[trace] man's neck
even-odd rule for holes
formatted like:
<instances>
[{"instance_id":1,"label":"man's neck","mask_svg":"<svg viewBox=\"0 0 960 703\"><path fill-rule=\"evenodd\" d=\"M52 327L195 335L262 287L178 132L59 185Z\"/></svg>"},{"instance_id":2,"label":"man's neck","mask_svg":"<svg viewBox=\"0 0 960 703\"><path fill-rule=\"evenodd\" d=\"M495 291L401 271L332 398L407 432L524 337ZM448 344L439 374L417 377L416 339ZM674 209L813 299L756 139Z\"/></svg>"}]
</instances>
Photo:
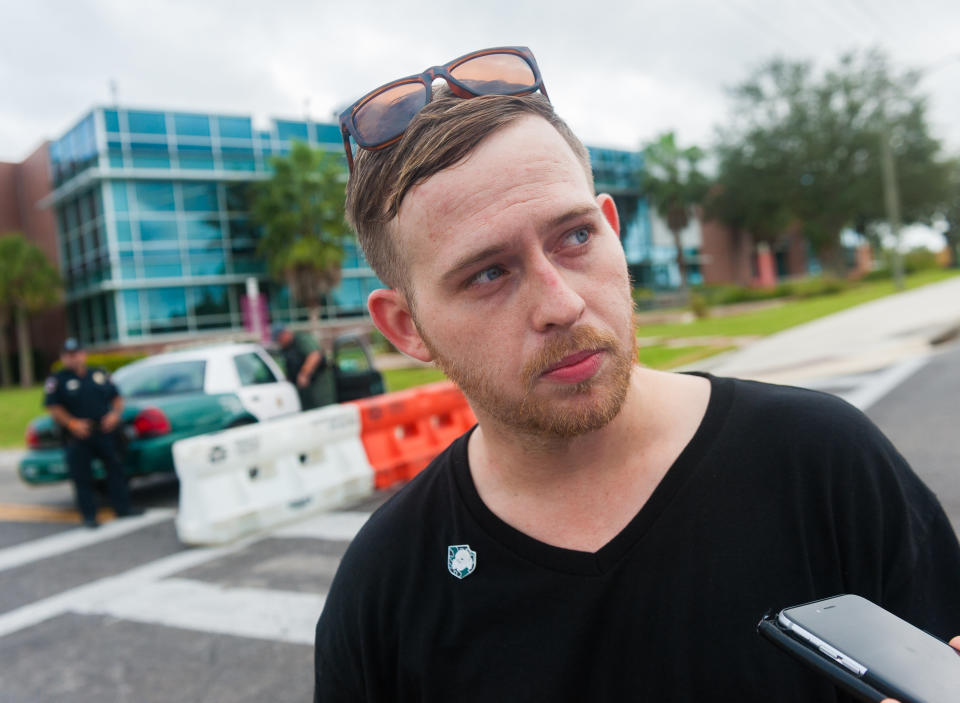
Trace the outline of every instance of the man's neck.
<instances>
[{"instance_id":1,"label":"man's neck","mask_svg":"<svg viewBox=\"0 0 960 703\"><path fill-rule=\"evenodd\" d=\"M618 415L602 429L571 439L533 438L519 434L494 422L482 422L471 438L469 448L471 474L481 499L501 519L536 539L558 546L593 552L617 534L640 509L696 431L705 412L709 394L709 384L705 379L657 372L637 367L632 373L626 399Z\"/></svg>"}]
</instances>

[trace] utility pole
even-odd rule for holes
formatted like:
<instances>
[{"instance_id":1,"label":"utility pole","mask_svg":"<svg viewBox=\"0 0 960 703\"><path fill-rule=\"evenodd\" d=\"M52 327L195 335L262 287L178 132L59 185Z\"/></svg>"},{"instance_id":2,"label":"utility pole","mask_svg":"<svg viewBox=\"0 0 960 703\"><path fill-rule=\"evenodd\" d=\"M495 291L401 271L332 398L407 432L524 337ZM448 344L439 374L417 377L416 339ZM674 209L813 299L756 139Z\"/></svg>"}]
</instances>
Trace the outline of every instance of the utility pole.
<instances>
[{"instance_id":1,"label":"utility pole","mask_svg":"<svg viewBox=\"0 0 960 703\"><path fill-rule=\"evenodd\" d=\"M900 248L901 215L899 189L895 163L891 146L891 132L889 124L884 114L882 121L880 140L881 144L882 177L884 192L884 200L889 224L894 241L893 250L893 276L896 290L900 291L904 289L904 271L903 260Z\"/></svg>"}]
</instances>

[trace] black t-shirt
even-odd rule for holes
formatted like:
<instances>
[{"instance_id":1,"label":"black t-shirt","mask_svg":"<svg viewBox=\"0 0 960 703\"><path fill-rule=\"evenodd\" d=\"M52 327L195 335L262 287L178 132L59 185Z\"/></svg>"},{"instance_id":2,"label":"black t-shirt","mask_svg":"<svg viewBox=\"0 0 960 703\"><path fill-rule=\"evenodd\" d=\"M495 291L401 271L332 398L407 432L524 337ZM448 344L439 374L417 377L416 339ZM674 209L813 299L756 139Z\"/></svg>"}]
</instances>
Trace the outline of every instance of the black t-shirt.
<instances>
[{"instance_id":1,"label":"black t-shirt","mask_svg":"<svg viewBox=\"0 0 960 703\"><path fill-rule=\"evenodd\" d=\"M328 595L316 637L316 700L335 701L816 701L847 700L828 683L758 637L755 626L766 611L841 593L858 593L942 638L960 634L960 546L938 502L879 431L859 411L831 396L811 391L711 377L712 393L702 425L643 507L623 531L594 554L548 546L503 523L481 501L470 476L465 434L370 519L348 549Z\"/></svg>"},{"instance_id":2,"label":"black t-shirt","mask_svg":"<svg viewBox=\"0 0 960 703\"><path fill-rule=\"evenodd\" d=\"M87 368L84 376L79 376L70 369L64 368L47 378L44 387L44 406L60 405L73 417L98 421L112 409L113 400L117 397L118 392L108 373L100 368Z\"/></svg>"}]
</instances>

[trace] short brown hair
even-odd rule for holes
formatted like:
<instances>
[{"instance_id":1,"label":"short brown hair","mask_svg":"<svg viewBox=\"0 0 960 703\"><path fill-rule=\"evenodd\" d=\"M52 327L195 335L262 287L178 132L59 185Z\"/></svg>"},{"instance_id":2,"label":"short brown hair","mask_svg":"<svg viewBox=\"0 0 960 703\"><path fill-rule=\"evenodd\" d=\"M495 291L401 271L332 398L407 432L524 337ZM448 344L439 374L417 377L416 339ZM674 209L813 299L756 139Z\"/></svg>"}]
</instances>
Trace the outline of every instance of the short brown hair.
<instances>
[{"instance_id":1,"label":"short brown hair","mask_svg":"<svg viewBox=\"0 0 960 703\"><path fill-rule=\"evenodd\" d=\"M398 213L402 200L411 188L435 174L460 162L487 136L527 115L541 116L556 129L569 145L585 170L591 190L594 186L588 151L562 119L557 116L548 100L539 94L520 96L484 96L467 99L457 98L441 87L430 102L414 119L398 143L377 151L358 150L353 174L347 186L346 213L348 221L357 233L360 244L372 269L385 284L406 293L410 293L405 267L389 224Z\"/></svg>"}]
</instances>

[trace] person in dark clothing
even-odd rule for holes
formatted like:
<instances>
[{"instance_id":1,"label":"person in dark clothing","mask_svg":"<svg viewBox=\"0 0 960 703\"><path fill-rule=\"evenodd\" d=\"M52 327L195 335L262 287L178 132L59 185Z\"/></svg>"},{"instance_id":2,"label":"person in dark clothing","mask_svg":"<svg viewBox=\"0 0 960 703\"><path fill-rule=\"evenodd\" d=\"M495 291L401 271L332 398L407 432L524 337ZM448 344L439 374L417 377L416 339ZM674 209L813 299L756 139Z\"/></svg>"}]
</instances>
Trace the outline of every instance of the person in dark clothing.
<instances>
[{"instance_id":1,"label":"person in dark clothing","mask_svg":"<svg viewBox=\"0 0 960 703\"><path fill-rule=\"evenodd\" d=\"M483 50L371 92L342 115L348 164L347 213L371 266L385 286L367 298L372 320L398 350L418 360L435 363L463 390L479 422L373 515L348 548L324 602L315 638L315 701L366 701L846 701L830 683L760 640L755 626L766 611L845 592L860 594L943 638L960 633L960 545L940 504L884 436L856 409L827 394L699 374L666 373L638 366L630 283L614 199L595 192L589 153L551 107L529 49L510 47ZM452 90L430 92L435 77L448 79Z\"/></svg>"},{"instance_id":2,"label":"person in dark clothing","mask_svg":"<svg viewBox=\"0 0 960 703\"><path fill-rule=\"evenodd\" d=\"M321 398L317 386L316 381L327 368L327 359L311 335L301 332L295 333L283 326L276 326L273 331L275 340L279 346L283 357L287 376L296 386L303 410L309 410L332 401Z\"/></svg>"},{"instance_id":3,"label":"person in dark clothing","mask_svg":"<svg viewBox=\"0 0 960 703\"><path fill-rule=\"evenodd\" d=\"M44 404L56 422L64 428L66 464L74 486L76 502L86 528L98 527L96 502L93 485L92 459L99 458L104 467L111 504L119 518L141 513L131 508L127 480L118 455L116 433L120 425L124 402L104 369L86 367L86 353L76 339L68 337L63 346L61 356L63 368L46 379L44 387Z\"/></svg>"}]
</instances>

